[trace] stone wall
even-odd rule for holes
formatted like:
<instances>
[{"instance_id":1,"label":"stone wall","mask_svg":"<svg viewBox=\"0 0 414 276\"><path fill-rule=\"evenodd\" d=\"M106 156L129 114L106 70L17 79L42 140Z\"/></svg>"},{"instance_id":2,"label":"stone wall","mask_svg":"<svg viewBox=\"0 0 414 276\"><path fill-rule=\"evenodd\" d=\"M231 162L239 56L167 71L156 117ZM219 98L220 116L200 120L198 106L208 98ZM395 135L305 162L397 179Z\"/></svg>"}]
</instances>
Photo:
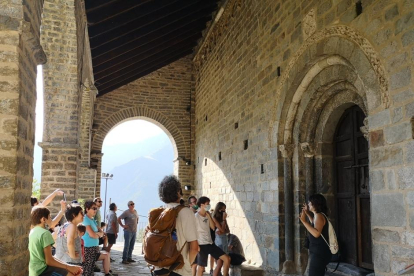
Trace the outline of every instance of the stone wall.
<instances>
[{"instance_id":1,"label":"stone wall","mask_svg":"<svg viewBox=\"0 0 414 276\"><path fill-rule=\"evenodd\" d=\"M45 56L39 42L39 27L43 1L23 1L11 3L2 1L0 5L0 132L1 139L0 148L0 230L2 234L0 238L0 275L27 275L29 256L27 249L28 245L28 235L30 228L29 220L31 207L29 203L31 194L33 173L32 165L33 161L35 122L36 86L36 65L46 62Z\"/></svg>"},{"instance_id":2,"label":"stone wall","mask_svg":"<svg viewBox=\"0 0 414 276\"><path fill-rule=\"evenodd\" d=\"M309 153L306 145L301 143L317 140L323 144L336 124L341 108L351 103L360 105L368 117L371 197L371 207L374 268L377 274L392 275L408 263L414 247L414 217L412 176L414 171L412 122L414 99L412 76L414 17L414 5L410 0L389 1L334 1L276 1L230 0L218 22L212 27L194 60L196 66L195 107L196 124L195 151L197 196L206 195L212 199L213 206L218 200L227 203L231 231L241 237L250 263L263 266L270 276L288 267L283 262L290 260L296 273L302 273L307 257L301 246L303 231L298 222L299 202L303 202L306 183L305 156L315 156L315 164L323 157L320 144ZM316 190L327 194L332 193L335 184L321 173L312 182ZM286 228L286 216L293 220L294 228ZM279 150L280 145L289 150L284 157ZM286 198L286 186L293 190L293 194ZM293 252L287 252L285 246L291 244ZM291 229L294 233L286 233L286 229Z\"/></svg>"},{"instance_id":3,"label":"stone wall","mask_svg":"<svg viewBox=\"0 0 414 276\"><path fill-rule=\"evenodd\" d=\"M131 83L107 94L98 97L95 104L93 127L92 154L92 159L96 159L97 165L97 194L99 194L100 188L101 163L102 149L103 142L108 132L114 127L124 121L135 118L147 120L157 125L163 129L170 138L175 152L175 158L182 157L174 163L174 171L179 177L183 185L193 185L193 166L187 166L183 159L190 160L193 146L191 127L192 114L193 110L191 104L194 85L193 76L193 66L190 58L186 57L179 60Z\"/></svg>"},{"instance_id":4,"label":"stone wall","mask_svg":"<svg viewBox=\"0 0 414 276\"><path fill-rule=\"evenodd\" d=\"M48 60L44 67L44 127L43 140L40 144L43 150L41 192L41 196L45 197L58 187L67 194L68 201L79 197L78 179L80 144L80 113L82 102L82 93L85 89L90 92L93 81L90 63L86 53L90 52L87 41L86 20L83 1L65 0L67 1L45 0L44 7L41 32L41 40L47 56ZM91 109L86 108L94 103L92 94L92 100L84 106L85 113L91 113ZM57 199L53 205L58 206Z\"/></svg>"}]
</instances>

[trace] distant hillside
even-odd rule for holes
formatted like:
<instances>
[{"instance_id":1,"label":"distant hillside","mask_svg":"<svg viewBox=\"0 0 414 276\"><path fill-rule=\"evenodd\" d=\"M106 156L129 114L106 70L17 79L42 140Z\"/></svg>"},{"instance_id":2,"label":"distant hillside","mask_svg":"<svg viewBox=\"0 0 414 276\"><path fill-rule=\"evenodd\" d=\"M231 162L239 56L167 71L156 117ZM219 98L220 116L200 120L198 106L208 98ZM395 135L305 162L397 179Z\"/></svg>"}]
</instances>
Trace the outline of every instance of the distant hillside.
<instances>
[{"instance_id":1,"label":"distant hillside","mask_svg":"<svg viewBox=\"0 0 414 276\"><path fill-rule=\"evenodd\" d=\"M147 216L149 210L154 207L157 207L163 204L159 199L158 194L158 185L164 176L173 173L173 162L174 154L171 144L169 143L150 156L143 156L135 159L113 169L109 173L114 174L113 180L108 180L107 202L109 206L109 199L117 204L118 208L122 210L127 209L127 202L132 199L135 203L135 207L140 215ZM105 193L105 181L102 179L101 192L102 198L104 201ZM120 157L121 151L114 155ZM100 213L103 215L103 208ZM146 220L144 217L141 221ZM151 147L155 148L156 146Z\"/></svg>"},{"instance_id":2,"label":"distant hillside","mask_svg":"<svg viewBox=\"0 0 414 276\"><path fill-rule=\"evenodd\" d=\"M165 147L170 147L172 151L171 143L169 139L166 134L162 133L162 134L156 136L134 144L121 144L109 146L104 145L103 152L104 153L102 165L102 172L108 172L112 170L116 167L120 166L129 162L130 161L143 156L151 156L155 153L161 149ZM174 160L172 156L170 161ZM167 155L165 158L169 158Z\"/></svg>"}]
</instances>

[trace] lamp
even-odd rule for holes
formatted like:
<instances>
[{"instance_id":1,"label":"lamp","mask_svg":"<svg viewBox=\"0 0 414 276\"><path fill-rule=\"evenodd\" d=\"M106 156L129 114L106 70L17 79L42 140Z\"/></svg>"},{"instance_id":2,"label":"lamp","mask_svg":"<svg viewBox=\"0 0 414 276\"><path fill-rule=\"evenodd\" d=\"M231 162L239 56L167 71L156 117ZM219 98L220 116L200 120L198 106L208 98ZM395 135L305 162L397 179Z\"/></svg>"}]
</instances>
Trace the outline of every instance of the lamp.
<instances>
[{"instance_id":1,"label":"lamp","mask_svg":"<svg viewBox=\"0 0 414 276\"><path fill-rule=\"evenodd\" d=\"M107 200L107 187L108 179L111 180L112 180L113 176L113 174L106 173L102 173L102 178L106 180L105 193L105 201L104 218L104 222L106 219L106 214L107 204L106 206Z\"/></svg>"},{"instance_id":2,"label":"lamp","mask_svg":"<svg viewBox=\"0 0 414 276\"><path fill-rule=\"evenodd\" d=\"M191 165L191 160L189 159L184 158L186 157L180 156L178 158L177 156L177 160L176 158L173 162L178 161L184 161L187 166Z\"/></svg>"}]
</instances>

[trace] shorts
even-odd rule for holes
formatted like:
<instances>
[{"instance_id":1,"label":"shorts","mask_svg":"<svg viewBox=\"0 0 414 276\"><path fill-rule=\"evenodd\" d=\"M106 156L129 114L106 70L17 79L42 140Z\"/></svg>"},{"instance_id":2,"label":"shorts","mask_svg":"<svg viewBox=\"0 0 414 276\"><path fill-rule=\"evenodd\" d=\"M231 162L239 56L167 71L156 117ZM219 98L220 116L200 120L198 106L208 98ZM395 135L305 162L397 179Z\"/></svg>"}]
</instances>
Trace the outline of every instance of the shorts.
<instances>
[{"instance_id":1,"label":"shorts","mask_svg":"<svg viewBox=\"0 0 414 276\"><path fill-rule=\"evenodd\" d=\"M104 238L99 238L99 245L105 244L104 243Z\"/></svg>"},{"instance_id":2,"label":"shorts","mask_svg":"<svg viewBox=\"0 0 414 276\"><path fill-rule=\"evenodd\" d=\"M69 272L65 269L56 267L48 266L47 267L39 276L66 276L68 273Z\"/></svg>"},{"instance_id":3,"label":"shorts","mask_svg":"<svg viewBox=\"0 0 414 276\"><path fill-rule=\"evenodd\" d=\"M108 239L108 244L116 244L116 235L114 234L108 233L106 234Z\"/></svg>"},{"instance_id":4,"label":"shorts","mask_svg":"<svg viewBox=\"0 0 414 276\"><path fill-rule=\"evenodd\" d=\"M200 249L199 253L197 255L195 263L200 266L206 267L207 265L208 255L211 255L214 259L218 260L222 255L225 255L224 251L222 250L214 244L208 244L204 245L199 245Z\"/></svg>"}]
</instances>

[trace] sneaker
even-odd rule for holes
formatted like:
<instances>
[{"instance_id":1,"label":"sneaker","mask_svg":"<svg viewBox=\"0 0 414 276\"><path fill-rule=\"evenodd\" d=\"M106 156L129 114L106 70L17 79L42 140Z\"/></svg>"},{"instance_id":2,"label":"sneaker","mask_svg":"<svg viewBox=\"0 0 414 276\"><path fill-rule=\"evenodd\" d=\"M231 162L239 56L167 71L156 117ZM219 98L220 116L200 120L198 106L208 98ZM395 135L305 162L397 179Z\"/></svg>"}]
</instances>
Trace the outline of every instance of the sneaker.
<instances>
[{"instance_id":1,"label":"sneaker","mask_svg":"<svg viewBox=\"0 0 414 276\"><path fill-rule=\"evenodd\" d=\"M127 261L131 263L136 262L136 261L132 259L128 259Z\"/></svg>"},{"instance_id":2,"label":"sneaker","mask_svg":"<svg viewBox=\"0 0 414 276\"><path fill-rule=\"evenodd\" d=\"M95 264L94 271L95 272L101 272L101 269L96 265Z\"/></svg>"},{"instance_id":3,"label":"sneaker","mask_svg":"<svg viewBox=\"0 0 414 276\"><path fill-rule=\"evenodd\" d=\"M125 264L129 264L131 263L126 260L124 260L120 263Z\"/></svg>"}]
</instances>

